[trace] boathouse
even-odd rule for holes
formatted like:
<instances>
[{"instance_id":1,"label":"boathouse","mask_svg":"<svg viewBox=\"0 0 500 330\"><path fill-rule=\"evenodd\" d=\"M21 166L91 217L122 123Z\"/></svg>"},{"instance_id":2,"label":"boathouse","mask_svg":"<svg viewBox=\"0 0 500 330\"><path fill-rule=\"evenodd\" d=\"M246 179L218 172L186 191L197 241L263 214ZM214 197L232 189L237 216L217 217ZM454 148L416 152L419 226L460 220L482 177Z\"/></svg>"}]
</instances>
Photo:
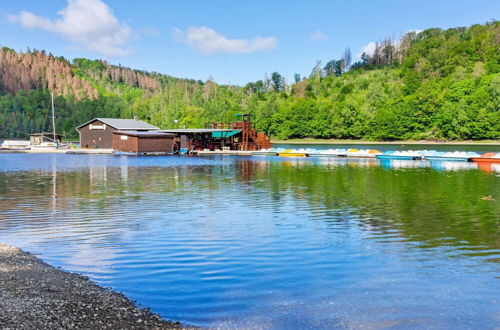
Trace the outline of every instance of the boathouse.
<instances>
[{"instance_id":1,"label":"boathouse","mask_svg":"<svg viewBox=\"0 0 500 330\"><path fill-rule=\"evenodd\" d=\"M174 144L175 134L166 133L162 133L155 131L113 131L113 141L112 146L114 152L122 153L143 154L163 154L174 153L176 145Z\"/></svg>"},{"instance_id":2,"label":"boathouse","mask_svg":"<svg viewBox=\"0 0 500 330\"><path fill-rule=\"evenodd\" d=\"M77 127L77 130L80 135L80 144L81 148L109 149L113 148L113 133L119 131L132 131L143 132L158 131L159 128L136 118L132 119L99 118L98 118L95 118Z\"/></svg>"}]
</instances>

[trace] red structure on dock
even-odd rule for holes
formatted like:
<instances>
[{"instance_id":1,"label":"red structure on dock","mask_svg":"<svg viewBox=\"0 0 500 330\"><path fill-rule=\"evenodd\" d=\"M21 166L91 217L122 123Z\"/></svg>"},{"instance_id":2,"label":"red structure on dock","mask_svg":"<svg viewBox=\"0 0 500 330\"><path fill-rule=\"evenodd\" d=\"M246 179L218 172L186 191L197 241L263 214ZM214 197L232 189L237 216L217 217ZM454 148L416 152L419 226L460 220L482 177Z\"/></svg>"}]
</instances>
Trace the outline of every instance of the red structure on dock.
<instances>
[{"instance_id":1,"label":"red structure on dock","mask_svg":"<svg viewBox=\"0 0 500 330\"><path fill-rule=\"evenodd\" d=\"M254 150L267 149L272 147L270 139L266 134L262 133L258 133L254 128L251 122L251 118L250 114L238 114L237 116L243 119L240 121L226 123L222 122L217 122L212 124L212 129L223 129L242 130L240 135L241 141L236 142L232 143L236 146L235 150L239 150L250 151Z\"/></svg>"},{"instance_id":2,"label":"red structure on dock","mask_svg":"<svg viewBox=\"0 0 500 330\"><path fill-rule=\"evenodd\" d=\"M257 132L252 125L249 114L241 114L236 116L242 119L241 121L229 122L217 122L212 124L210 128L192 129L194 128L160 130L159 132L173 133L178 136L179 149L192 151L201 150L208 150L212 151L219 150L227 150L250 151L271 148L272 146L270 139L266 134Z\"/></svg>"}]
</instances>

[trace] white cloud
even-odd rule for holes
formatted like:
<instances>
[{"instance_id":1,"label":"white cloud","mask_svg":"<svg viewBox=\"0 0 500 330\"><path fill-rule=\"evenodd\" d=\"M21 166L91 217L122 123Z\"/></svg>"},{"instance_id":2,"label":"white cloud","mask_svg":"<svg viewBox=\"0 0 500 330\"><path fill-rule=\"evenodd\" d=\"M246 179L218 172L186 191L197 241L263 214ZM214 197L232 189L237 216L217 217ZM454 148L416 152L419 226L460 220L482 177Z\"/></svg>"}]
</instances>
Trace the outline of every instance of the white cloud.
<instances>
[{"instance_id":1,"label":"white cloud","mask_svg":"<svg viewBox=\"0 0 500 330\"><path fill-rule=\"evenodd\" d=\"M374 42L369 42L368 44L362 47L362 53L366 53L367 55L372 56L374 54L376 47L376 43Z\"/></svg>"},{"instance_id":2,"label":"white cloud","mask_svg":"<svg viewBox=\"0 0 500 330\"><path fill-rule=\"evenodd\" d=\"M174 29L174 38L179 42L185 43L191 47L196 49L200 52L205 55L220 53L225 53L238 54L275 49L278 40L274 37L256 37L250 40L240 39L229 39L212 29L202 26L200 27L189 27L186 32L179 29Z\"/></svg>"},{"instance_id":3,"label":"white cloud","mask_svg":"<svg viewBox=\"0 0 500 330\"><path fill-rule=\"evenodd\" d=\"M41 17L26 11L22 11L19 15L9 15L9 21L20 24L26 28L40 29L59 34L71 42L73 48L82 48L86 50L95 51L107 56L125 56L131 52L125 47L131 35L131 28L125 24L120 22L113 14L111 8L100 0L68 0L67 7L58 12L60 18L52 20Z\"/></svg>"},{"instance_id":4,"label":"white cloud","mask_svg":"<svg viewBox=\"0 0 500 330\"><path fill-rule=\"evenodd\" d=\"M376 47L376 43L374 42L369 42L368 44L362 47L362 51L357 56L360 60L362 55L364 53L365 53L370 56L371 56L374 54Z\"/></svg>"},{"instance_id":5,"label":"white cloud","mask_svg":"<svg viewBox=\"0 0 500 330\"><path fill-rule=\"evenodd\" d=\"M328 39L328 35L320 31L317 31L310 35L310 40L315 41L324 41Z\"/></svg>"}]
</instances>

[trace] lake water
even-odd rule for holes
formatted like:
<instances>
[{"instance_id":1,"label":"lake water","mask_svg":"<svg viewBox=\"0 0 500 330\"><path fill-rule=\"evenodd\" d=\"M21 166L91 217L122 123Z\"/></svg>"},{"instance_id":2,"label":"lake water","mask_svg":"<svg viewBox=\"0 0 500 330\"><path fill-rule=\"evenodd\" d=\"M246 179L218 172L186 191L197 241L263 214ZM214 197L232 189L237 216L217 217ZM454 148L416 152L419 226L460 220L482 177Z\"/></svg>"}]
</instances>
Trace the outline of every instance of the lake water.
<instances>
[{"instance_id":1,"label":"lake water","mask_svg":"<svg viewBox=\"0 0 500 330\"><path fill-rule=\"evenodd\" d=\"M179 157L175 156L135 157L96 155L32 154L0 154L0 242L18 246L63 269L84 274L103 285L111 287L168 318L201 326L228 328L271 328L276 329L307 328L494 328L500 326L500 166L479 167L472 163L433 163L418 161L381 163L375 160L317 159L287 159L275 157Z\"/></svg>"}]
</instances>

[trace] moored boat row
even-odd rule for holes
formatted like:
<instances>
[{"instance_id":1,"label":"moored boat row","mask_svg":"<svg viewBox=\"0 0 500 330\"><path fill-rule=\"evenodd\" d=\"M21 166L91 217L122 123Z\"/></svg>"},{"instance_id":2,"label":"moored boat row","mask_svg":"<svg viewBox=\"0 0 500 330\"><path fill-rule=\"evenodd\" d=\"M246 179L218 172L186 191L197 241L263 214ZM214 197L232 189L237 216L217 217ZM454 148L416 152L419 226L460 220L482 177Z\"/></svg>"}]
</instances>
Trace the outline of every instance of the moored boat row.
<instances>
[{"instance_id":1,"label":"moored boat row","mask_svg":"<svg viewBox=\"0 0 500 330\"><path fill-rule=\"evenodd\" d=\"M431 150L409 150L407 151L387 151L382 154L377 156L377 158L382 159L390 159L413 160L419 160L442 161L470 161L475 158L479 158L482 156L475 152L456 151L450 152L446 152Z\"/></svg>"},{"instance_id":2,"label":"moored boat row","mask_svg":"<svg viewBox=\"0 0 500 330\"><path fill-rule=\"evenodd\" d=\"M493 153L491 152L481 155L475 152L457 151L448 152L432 150L401 150L395 151L391 150L383 152L375 149L330 149L322 150L307 148L295 149L271 148L252 152L253 155L270 155L286 157L339 157L362 158L376 158L382 160L424 160L435 161L486 162L500 163L500 153Z\"/></svg>"},{"instance_id":3,"label":"moored boat row","mask_svg":"<svg viewBox=\"0 0 500 330\"><path fill-rule=\"evenodd\" d=\"M334 149L320 150L308 148L294 149L272 148L268 149L262 149L257 151L253 151L251 155L274 155L286 157L343 157L366 158L376 158L376 156L383 153L379 151L374 149Z\"/></svg>"}]
</instances>

